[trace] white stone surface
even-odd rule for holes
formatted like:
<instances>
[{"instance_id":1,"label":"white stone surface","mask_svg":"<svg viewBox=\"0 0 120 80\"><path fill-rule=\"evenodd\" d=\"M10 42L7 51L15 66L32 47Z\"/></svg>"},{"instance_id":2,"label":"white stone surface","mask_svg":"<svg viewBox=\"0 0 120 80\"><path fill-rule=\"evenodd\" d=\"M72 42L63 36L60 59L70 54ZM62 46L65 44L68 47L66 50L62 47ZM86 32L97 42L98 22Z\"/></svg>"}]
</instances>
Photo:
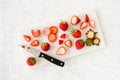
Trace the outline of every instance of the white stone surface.
<instances>
[{"instance_id":1,"label":"white stone surface","mask_svg":"<svg viewBox=\"0 0 120 80\"><path fill-rule=\"evenodd\" d=\"M120 34L120 4L119 6L120 1L118 0L71 0L21 0L0 0L0 80L36 80L34 79L41 80L120 80ZM25 64L23 55L19 47L18 48L18 43L20 43L20 40L19 33L21 30L30 26L34 26L38 25L42 23L53 21L60 18L70 14L77 10L78 10L86 7L95 7L97 10L98 15L102 30L103 30L104 37L106 41L107 45L108 46L104 49L92 52L84 55L80 55L69 59L66 62L66 66L63 68L58 67L53 65L54 64L47 64L33 69L29 69L26 67L24 67Z\"/></svg>"}]
</instances>

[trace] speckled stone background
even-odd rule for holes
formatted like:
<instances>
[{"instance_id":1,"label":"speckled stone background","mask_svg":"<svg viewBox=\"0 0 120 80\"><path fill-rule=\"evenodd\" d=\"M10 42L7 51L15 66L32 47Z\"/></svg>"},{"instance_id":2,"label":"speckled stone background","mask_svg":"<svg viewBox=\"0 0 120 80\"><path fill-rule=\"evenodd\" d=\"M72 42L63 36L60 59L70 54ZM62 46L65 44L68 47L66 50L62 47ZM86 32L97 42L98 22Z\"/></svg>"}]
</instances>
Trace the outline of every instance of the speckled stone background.
<instances>
[{"instance_id":1,"label":"speckled stone background","mask_svg":"<svg viewBox=\"0 0 120 80\"><path fill-rule=\"evenodd\" d=\"M120 1L118 0L0 0L0 80L120 80L120 29ZM95 8L97 11L97 15L98 15L101 26L107 46L103 49L101 50L95 51L89 54L81 55L74 57L71 58L66 61L67 66L63 68L61 68L52 64L48 64L41 66L37 67L39 68L30 69L24 66L25 65L24 58L22 52L18 46L19 42L20 44L20 39L19 34L21 30L30 26L34 26L38 25L42 23L53 21L60 18L70 14L82 8L89 8L87 7Z\"/></svg>"}]
</instances>

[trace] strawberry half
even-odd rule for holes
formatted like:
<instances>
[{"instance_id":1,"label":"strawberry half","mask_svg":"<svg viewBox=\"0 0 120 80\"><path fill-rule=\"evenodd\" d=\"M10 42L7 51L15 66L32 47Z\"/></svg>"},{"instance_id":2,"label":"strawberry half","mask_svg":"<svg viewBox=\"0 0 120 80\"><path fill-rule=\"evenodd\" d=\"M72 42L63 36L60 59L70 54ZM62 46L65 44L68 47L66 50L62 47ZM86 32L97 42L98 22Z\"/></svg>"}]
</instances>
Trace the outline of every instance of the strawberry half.
<instances>
[{"instance_id":1,"label":"strawberry half","mask_svg":"<svg viewBox=\"0 0 120 80\"><path fill-rule=\"evenodd\" d=\"M50 48L50 44L46 42L43 42L41 46L41 49L44 51L48 51Z\"/></svg>"},{"instance_id":2,"label":"strawberry half","mask_svg":"<svg viewBox=\"0 0 120 80\"><path fill-rule=\"evenodd\" d=\"M24 38L26 42L29 42L31 39L31 37L27 35L23 35Z\"/></svg>"},{"instance_id":3,"label":"strawberry half","mask_svg":"<svg viewBox=\"0 0 120 80\"><path fill-rule=\"evenodd\" d=\"M62 47L59 47L56 53L58 55L65 55L66 51L65 47L64 46L60 46Z\"/></svg>"},{"instance_id":4,"label":"strawberry half","mask_svg":"<svg viewBox=\"0 0 120 80\"><path fill-rule=\"evenodd\" d=\"M59 23L59 27L62 31L66 31L68 28L68 23L65 21L61 21L60 25Z\"/></svg>"},{"instance_id":5,"label":"strawberry half","mask_svg":"<svg viewBox=\"0 0 120 80\"><path fill-rule=\"evenodd\" d=\"M73 28L71 31L71 35L72 34L74 38L77 38L81 37L81 31Z\"/></svg>"},{"instance_id":6,"label":"strawberry half","mask_svg":"<svg viewBox=\"0 0 120 80\"><path fill-rule=\"evenodd\" d=\"M66 34L61 34L60 38L66 39L64 38L66 38Z\"/></svg>"},{"instance_id":7,"label":"strawberry half","mask_svg":"<svg viewBox=\"0 0 120 80\"><path fill-rule=\"evenodd\" d=\"M81 49L85 46L85 43L83 39L80 39L75 42L76 49L80 50Z\"/></svg>"},{"instance_id":8,"label":"strawberry half","mask_svg":"<svg viewBox=\"0 0 120 80\"><path fill-rule=\"evenodd\" d=\"M95 22L96 21L91 20L90 22L89 20L89 25L93 28L95 28L96 27Z\"/></svg>"},{"instance_id":9,"label":"strawberry half","mask_svg":"<svg viewBox=\"0 0 120 80\"><path fill-rule=\"evenodd\" d=\"M35 47L39 45L39 41L38 40L34 40L29 44L34 47Z\"/></svg>"},{"instance_id":10,"label":"strawberry half","mask_svg":"<svg viewBox=\"0 0 120 80\"><path fill-rule=\"evenodd\" d=\"M70 20L72 25L76 25L77 24L81 21L79 17L75 15L74 14L71 18L71 20Z\"/></svg>"},{"instance_id":11,"label":"strawberry half","mask_svg":"<svg viewBox=\"0 0 120 80\"><path fill-rule=\"evenodd\" d=\"M67 40L64 42L67 47L72 47L72 41L71 40Z\"/></svg>"},{"instance_id":12,"label":"strawberry half","mask_svg":"<svg viewBox=\"0 0 120 80\"><path fill-rule=\"evenodd\" d=\"M37 38L40 34L40 30L38 29L32 29L31 32L33 36L33 37Z\"/></svg>"},{"instance_id":13,"label":"strawberry half","mask_svg":"<svg viewBox=\"0 0 120 80\"><path fill-rule=\"evenodd\" d=\"M59 40L59 44L60 46L63 42L63 40Z\"/></svg>"},{"instance_id":14,"label":"strawberry half","mask_svg":"<svg viewBox=\"0 0 120 80\"><path fill-rule=\"evenodd\" d=\"M86 28L87 27L87 23L85 22L81 22L80 28L81 30Z\"/></svg>"},{"instance_id":15,"label":"strawberry half","mask_svg":"<svg viewBox=\"0 0 120 80\"><path fill-rule=\"evenodd\" d=\"M85 18L85 22L89 22L89 17L86 13Z\"/></svg>"}]
</instances>

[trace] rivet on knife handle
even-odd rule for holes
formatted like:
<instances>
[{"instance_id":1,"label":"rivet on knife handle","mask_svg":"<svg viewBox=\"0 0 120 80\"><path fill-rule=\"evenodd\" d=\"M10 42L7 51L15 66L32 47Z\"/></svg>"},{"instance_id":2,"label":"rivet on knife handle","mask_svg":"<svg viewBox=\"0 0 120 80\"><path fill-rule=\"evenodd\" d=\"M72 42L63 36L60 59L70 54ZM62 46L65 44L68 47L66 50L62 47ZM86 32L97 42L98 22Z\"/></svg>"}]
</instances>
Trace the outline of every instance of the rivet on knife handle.
<instances>
[{"instance_id":1,"label":"rivet on knife handle","mask_svg":"<svg viewBox=\"0 0 120 80\"><path fill-rule=\"evenodd\" d=\"M65 63L64 62L50 56L44 53L40 52L39 58L40 57L42 57L51 62L59 66L63 67Z\"/></svg>"}]
</instances>

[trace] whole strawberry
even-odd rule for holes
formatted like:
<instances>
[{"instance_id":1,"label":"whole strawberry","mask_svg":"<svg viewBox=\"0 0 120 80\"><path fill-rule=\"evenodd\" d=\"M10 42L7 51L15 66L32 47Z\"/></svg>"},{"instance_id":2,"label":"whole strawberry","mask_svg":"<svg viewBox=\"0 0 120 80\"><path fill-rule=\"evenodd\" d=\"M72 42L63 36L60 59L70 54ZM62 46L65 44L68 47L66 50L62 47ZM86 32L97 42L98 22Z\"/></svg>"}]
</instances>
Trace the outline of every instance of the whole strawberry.
<instances>
[{"instance_id":1,"label":"whole strawberry","mask_svg":"<svg viewBox=\"0 0 120 80\"><path fill-rule=\"evenodd\" d=\"M44 51L48 51L50 48L50 44L46 42L43 42L41 46L41 49Z\"/></svg>"},{"instance_id":2,"label":"whole strawberry","mask_svg":"<svg viewBox=\"0 0 120 80\"><path fill-rule=\"evenodd\" d=\"M80 39L75 42L76 49L80 50L81 49L85 46L85 41L84 43L83 39Z\"/></svg>"},{"instance_id":3,"label":"whole strawberry","mask_svg":"<svg viewBox=\"0 0 120 80\"><path fill-rule=\"evenodd\" d=\"M74 38L77 38L81 37L81 31L73 28L71 31L71 35L72 34Z\"/></svg>"},{"instance_id":4,"label":"whole strawberry","mask_svg":"<svg viewBox=\"0 0 120 80\"><path fill-rule=\"evenodd\" d=\"M32 66L36 64L36 59L33 57L29 57L27 60L27 64L30 66Z\"/></svg>"},{"instance_id":5,"label":"whole strawberry","mask_svg":"<svg viewBox=\"0 0 120 80\"><path fill-rule=\"evenodd\" d=\"M61 21L60 25L59 23L59 27L62 31L66 31L68 28L68 23L65 21Z\"/></svg>"}]
</instances>

